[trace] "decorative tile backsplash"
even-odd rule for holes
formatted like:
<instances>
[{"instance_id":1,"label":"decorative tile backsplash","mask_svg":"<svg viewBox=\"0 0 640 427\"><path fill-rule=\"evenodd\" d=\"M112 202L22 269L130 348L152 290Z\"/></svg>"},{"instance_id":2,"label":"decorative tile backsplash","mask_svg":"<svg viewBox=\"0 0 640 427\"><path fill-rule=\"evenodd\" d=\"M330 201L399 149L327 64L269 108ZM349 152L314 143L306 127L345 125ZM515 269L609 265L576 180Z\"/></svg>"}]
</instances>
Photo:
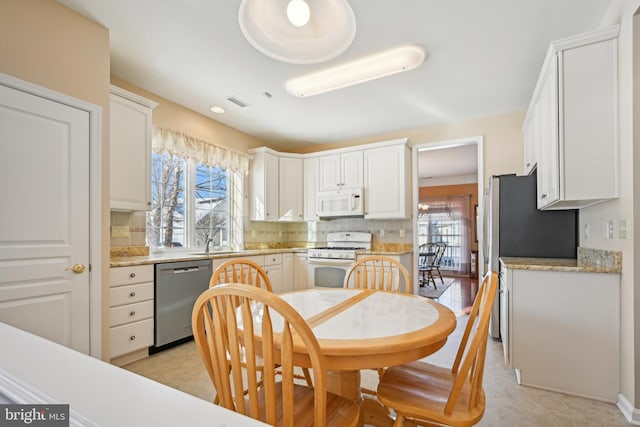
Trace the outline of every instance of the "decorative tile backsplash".
<instances>
[{"instance_id":1,"label":"decorative tile backsplash","mask_svg":"<svg viewBox=\"0 0 640 427\"><path fill-rule=\"evenodd\" d=\"M318 246L326 243L328 233L332 232L349 231L372 232L372 244L374 248L378 245L382 246L411 244L413 233L412 220L366 220L362 218L343 218L326 221L310 222L272 222L250 221L245 217L244 224L244 243L245 249L262 249L266 248ZM110 237L110 247L146 246L146 212L111 212L111 227L129 227L129 237Z\"/></svg>"}]
</instances>

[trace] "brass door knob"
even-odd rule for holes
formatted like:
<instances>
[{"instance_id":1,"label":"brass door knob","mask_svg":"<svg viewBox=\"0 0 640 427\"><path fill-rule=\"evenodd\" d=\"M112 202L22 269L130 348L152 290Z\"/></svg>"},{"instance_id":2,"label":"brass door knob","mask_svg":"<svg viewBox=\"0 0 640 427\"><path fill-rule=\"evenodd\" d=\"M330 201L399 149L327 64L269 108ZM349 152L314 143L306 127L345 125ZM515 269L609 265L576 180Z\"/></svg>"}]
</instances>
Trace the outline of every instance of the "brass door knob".
<instances>
[{"instance_id":1,"label":"brass door knob","mask_svg":"<svg viewBox=\"0 0 640 427\"><path fill-rule=\"evenodd\" d=\"M72 271L77 274L83 273L85 270L85 266L82 264L74 264L73 266L66 268L65 267L65 271Z\"/></svg>"}]
</instances>

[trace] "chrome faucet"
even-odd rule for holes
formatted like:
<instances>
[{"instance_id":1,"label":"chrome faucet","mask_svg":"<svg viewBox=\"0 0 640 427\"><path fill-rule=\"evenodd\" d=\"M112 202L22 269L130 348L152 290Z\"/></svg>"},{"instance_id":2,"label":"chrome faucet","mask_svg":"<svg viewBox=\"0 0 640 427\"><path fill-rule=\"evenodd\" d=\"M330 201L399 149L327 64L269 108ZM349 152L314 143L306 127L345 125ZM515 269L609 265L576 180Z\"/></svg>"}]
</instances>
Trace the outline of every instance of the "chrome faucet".
<instances>
[{"instance_id":1,"label":"chrome faucet","mask_svg":"<svg viewBox=\"0 0 640 427\"><path fill-rule=\"evenodd\" d=\"M210 244L213 240L213 238L208 234L206 234L205 237L205 254L209 254L210 248Z\"/></svg>"}]
</instances>

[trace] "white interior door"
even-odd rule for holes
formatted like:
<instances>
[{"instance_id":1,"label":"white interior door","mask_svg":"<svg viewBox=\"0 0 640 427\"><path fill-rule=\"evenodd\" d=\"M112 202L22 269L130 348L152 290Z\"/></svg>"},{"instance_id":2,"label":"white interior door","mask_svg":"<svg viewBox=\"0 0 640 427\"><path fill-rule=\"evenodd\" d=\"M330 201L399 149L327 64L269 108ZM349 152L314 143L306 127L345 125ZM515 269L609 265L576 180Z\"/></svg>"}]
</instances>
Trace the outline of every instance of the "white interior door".
<instances>
[{"instance_id":1,"label":"white interior door","mask_svg":"<svg viewBox=\"0 0 640 427\"><path fill-rule=\"evenodd\" d=\"M89 311L89 112L0 85L0 198L2 205L0 212L0 320L88 354L90 350ZM84 271L74 272L68 269L74 265L84 266Z\"/></svg>"}]
</instances>

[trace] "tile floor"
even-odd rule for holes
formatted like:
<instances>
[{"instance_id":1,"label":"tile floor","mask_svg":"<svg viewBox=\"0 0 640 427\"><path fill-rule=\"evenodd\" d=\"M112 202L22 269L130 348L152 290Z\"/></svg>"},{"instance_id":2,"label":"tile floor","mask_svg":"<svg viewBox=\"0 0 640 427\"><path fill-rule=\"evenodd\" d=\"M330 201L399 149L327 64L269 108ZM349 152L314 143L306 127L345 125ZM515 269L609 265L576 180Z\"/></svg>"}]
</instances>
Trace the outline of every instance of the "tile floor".
<instances>
[{"instance_id":1,"label":"tile floor","mask_svg":"<svg viewBox=\"0 0 640 427\"><path fill-rule=\"evenodd\" d=\"M601 402L517 385L513 372L504 366L501 342L490 340L488 344L484 385L487 401L485 414L478 426L513 427L539 426L570 427L614 427L630 426L614 404ZM206 400L212 400L214 393L210 381L200 360L194 342L189 342L125 366L126 369ZM443 349L424 360L444 366L450 366L454 358L465 321L464 308L470 306L477 289L477 283L468 279L457 279L438 301L449 307L459 315L458 327ZM373 371L363 371L363 385L370 388L375 388L377 379Z\"/></svg>"}]
</instances>

